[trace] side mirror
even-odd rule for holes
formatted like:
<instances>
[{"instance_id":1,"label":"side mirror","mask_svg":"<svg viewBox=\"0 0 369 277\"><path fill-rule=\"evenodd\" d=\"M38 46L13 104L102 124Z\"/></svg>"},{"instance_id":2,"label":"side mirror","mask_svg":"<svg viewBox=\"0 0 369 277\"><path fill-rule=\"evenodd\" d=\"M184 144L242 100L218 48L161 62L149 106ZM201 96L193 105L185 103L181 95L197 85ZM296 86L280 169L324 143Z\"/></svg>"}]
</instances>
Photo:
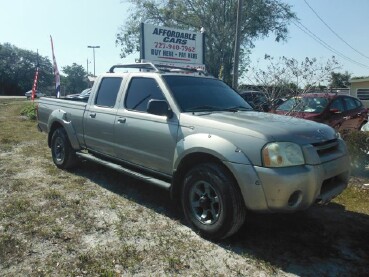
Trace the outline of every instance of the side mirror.
<instances>
[{"instance_id":1,"label":"side mirror","mask_svg":"<svg viewBox=\"0 0 369 277\"><path fill-rule=\"evenodd\" d=\"M173 116L173 112L170 108L168 104L165 100L158 100L152 99L148 102L147 111L148 113L160 116L165 116L168 118L172 118Z\"/></svg>"},{"instance_id":2,"label":"side mirror","mask_svg":"<svg viewBox=\"0 0 369 277\"><path fill-rule=\"evenodd\" d=\"M342 113L338 110L340 109L333 108L329 110L330 112L334 114L337 114Z\"/></svg>"}]
</instances>

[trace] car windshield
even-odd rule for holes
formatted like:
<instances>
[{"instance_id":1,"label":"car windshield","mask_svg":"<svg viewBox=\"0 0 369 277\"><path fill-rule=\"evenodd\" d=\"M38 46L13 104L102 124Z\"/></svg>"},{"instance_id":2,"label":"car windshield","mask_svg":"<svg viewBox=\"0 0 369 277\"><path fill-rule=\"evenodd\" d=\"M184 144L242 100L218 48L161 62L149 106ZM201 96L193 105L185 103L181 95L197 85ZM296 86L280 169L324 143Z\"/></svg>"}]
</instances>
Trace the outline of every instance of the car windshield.
<instances>
[{"instance_id":1,"label":"car windshield","mask_svg":"<svg viewBox=\"0 0 369 277\"><path fill-rule=\"evenodd\" d=\"M173 96L180 108L182 112L191 112L214 111L229 111L252 110L251 106L235 91L223 82L219 80L210 78L201 78L189 76L178 76L168 75L163 77L171 91Z\"/></svg>"},{"instance_id":2,"label":"car windshield","mask_svg":"<svg viewBox=\"0 0 369 277\"><path fill-rule=\"evenodd\" d=\"M329 102L327 98L321 97L293 97L288 100L282 104L277 108L277 111L281 111L290 112L290 111L297 112L316 113L320 113L325 109Z\"/></svg>"}]
</instances>

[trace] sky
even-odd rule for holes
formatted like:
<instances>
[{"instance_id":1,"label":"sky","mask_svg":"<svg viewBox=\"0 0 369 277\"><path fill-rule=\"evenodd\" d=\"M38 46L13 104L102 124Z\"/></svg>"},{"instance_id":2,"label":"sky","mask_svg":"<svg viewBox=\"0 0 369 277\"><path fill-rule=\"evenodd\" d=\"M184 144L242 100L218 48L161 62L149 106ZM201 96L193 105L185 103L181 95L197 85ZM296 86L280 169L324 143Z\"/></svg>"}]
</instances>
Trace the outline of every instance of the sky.
<instances>
[{"instance_id":1,"label":"sky","mask_svg":"<svg viewBox=\"0 0 369 277\"><path fill-rule=\"evenodd\" d=\"M115 43L116 35L120 28L129 17L129 4L123 0L65 0L61 1L39 0L13 0L0 2L0 43L10 43L20 48L36 52L51 59L50 34L53 38L55 54L59 69L65 66L75 63L81 65L93 74L93 49L86 46L100 46L95 52L95 75L108 71L112 65L120 63L130 63L139 57L138 53L124 59L120 59L120 49ZM369 22L367 18L369 11L369 0L281 0L292 6L292 10L296 13L301 25L290 24L287 42L275 42L272 36L255 42L255 46L250 57L252 63L262 60L265 54L278 58L284 56L302 61L305 57L316 58L323 62L330 58L334 55L342 67L338 72L348 71L354 77L369 76ZM315 39L305 33L311 31ZM312 11L306 3L312 7Z\"/></svg>"}]
</instances>

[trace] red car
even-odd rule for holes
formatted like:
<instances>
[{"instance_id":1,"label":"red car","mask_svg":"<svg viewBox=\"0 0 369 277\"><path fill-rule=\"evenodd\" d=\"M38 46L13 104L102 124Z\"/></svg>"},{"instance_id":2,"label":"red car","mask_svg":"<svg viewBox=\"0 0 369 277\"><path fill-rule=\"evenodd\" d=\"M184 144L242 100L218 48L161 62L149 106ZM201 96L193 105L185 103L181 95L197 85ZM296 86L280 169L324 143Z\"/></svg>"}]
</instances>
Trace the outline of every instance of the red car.
<instances>
[{"instance_id":1,"label":"red car","mask_svg":"<svg viewBox=\"0 0 369 277\"><path fill-rule=\"evenodd\" d=\"M368 122L368 109L365 108L360 100L352 96L340 95L329 93L314 93L310 94L304 94L300 96L291 98L279 106L274 113L293 116L327 124L341 132L346 132L352 130L360 130L363 125Z\"/></svg>"}]
</instances>

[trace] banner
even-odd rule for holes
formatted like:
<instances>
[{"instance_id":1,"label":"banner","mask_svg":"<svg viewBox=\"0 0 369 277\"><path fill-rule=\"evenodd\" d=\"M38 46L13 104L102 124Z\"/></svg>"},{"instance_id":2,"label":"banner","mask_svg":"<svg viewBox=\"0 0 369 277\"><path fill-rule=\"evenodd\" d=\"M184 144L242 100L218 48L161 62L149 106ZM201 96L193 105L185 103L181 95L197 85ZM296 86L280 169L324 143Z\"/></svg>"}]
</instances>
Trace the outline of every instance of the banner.
<instances>
[{"instance_id":1,"label":"banner","mask_svg":"<svg viewBox=\"0 0 369 277\"><path fill-rule=\"evenodd\" d=\"M60 76L57 65L55 56L54 51L53 41L51 35L50 35L52 51L53 62L53 66L55 78L56 98L60 98Z\"/></svg>"},{"instance_id":2,"label":"banner","mask_svg":"<svg viewBox=\"0 0 369 277\"><path fill-rule=\"evenodd\" d=\"M32 101L34 101L35 95L37 90L37 86L38 76L39 69L38 64L36 70L33 84L32 88L32 92L31 97Z\"/></svg>"}]
</instances>

